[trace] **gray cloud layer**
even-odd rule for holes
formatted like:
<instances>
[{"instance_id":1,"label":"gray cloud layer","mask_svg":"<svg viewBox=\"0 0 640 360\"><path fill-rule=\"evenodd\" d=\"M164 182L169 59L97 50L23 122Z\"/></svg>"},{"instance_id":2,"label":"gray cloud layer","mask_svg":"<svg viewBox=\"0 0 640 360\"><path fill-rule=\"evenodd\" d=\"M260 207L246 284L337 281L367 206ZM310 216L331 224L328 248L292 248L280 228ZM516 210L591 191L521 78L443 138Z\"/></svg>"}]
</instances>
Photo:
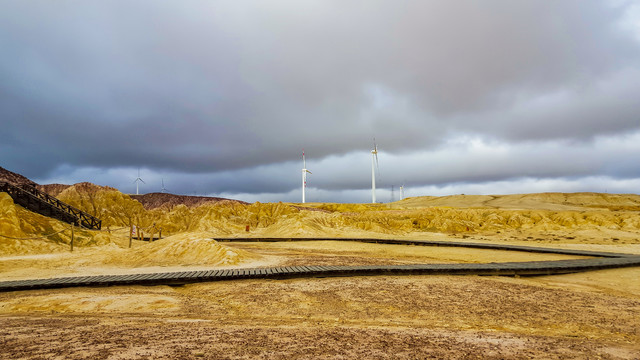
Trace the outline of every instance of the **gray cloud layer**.
<instances>
[{"instance_id":1,"label":"gray cloud layer","mask_svg":"<svg viewBox=\"0 0 640 360\"><path fill-rule=\"evenodd\" d=\"M296 190L296 177L290 177L304 146L318 162L340 157L345 166L325 166L316 176L316 186L323 190L366 189L369 174L367 152L375 135L388 156L406 156L426 166L438 158L438 178L428 169L407 163L408 169L386 163L386 174L410 173L415 185L496 181L523 176L537 178L605 175L614 178L638 177L638 167L630 160L637 148L623 148L615 139L639 132L640 50L638 18L628 18L634 2L534 1L365 1L108 1L0 1L0 116L5 131L0 132L1 166L44 181L56 179L101 181L106 169L132 170L141 165L152 176L168 174L186 181L172 190L188 193L199 180L202 193L287 193ZM491 152L492 160L460 165L478 157L471 138L506 149L508 161ZM619 157L601 159L602 166L579 166L596 149ZM78 169L98 169L90 179L76 179L68 174L88 174ZM111 184L127 190L128 181L114 179ZM610 139L605 150L601 145L603 136Z\"/></svg>"}]
</instances>

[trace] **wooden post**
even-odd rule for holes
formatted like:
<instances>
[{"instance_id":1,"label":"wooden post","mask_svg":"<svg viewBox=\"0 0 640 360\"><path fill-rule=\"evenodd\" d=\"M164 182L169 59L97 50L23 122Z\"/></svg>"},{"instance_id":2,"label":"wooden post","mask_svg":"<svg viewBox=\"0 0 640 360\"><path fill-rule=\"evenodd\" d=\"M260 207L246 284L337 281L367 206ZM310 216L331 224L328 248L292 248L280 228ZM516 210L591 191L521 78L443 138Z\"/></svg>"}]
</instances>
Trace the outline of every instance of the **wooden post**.
<instances>
[{"instance_id":1,"label":"wooden post","mask_svg":"<svg viewBox=\"0 0 640 360\"><path fill-rule=\"evenodd\" d=\"M138 226L136 226L136 231L138 240L141 240L140 233L140 227Z\"/></svg>"},{"instance_id":2,"label":"wooden post","mask_svg":"<svg viewBox=\"0 0 640 360\"><path fill-rule=\"evenodd\" d=\"M140 234L139 237L140 240L144 241L144 233L145 232L141 231L138 233Z\"/></svg>"},{"instance_id":3,"label":"wooden post","mask_svg":"<svg viewBox=\"0 0 640 360\"><path fill-rule=\"evenodd\" d=\"M150 239L149 241L150 243L154 241L154 234L156 229L155 224L154 222L151 228L150 235Z\"/></svg>"},{"instance_id":4,"label":"wooden post","mask_svg":"<svg viewBox=\"0 0 640 360\"><path fill-rule=\"evenodd\" d=\"M74 225L72 222L71 227L71 238L70 247L70 251L73 252L74 244Z\"/></svg>"},{"instance_id":5,"label":"wooden post","mask_svg":"<svg viewBox=\"0 0 640 360\"><path fill-rule=\"evenodd\" d=\"M129 238L129 248L131 248L132 244L132 237L133 229L132 225L133 226L131 221L130 221Z\"/></svg>"},{"instance_id":6,"label":"wooden post","mask_svg":"<svg viewBox=\"0 0 640 360\"><path fill-rule=\"evenodd\" d=\"M163 238L161 237L162 231L162 230L160 227L159 232L159 239Z\"/></svg>"}]
</instances>

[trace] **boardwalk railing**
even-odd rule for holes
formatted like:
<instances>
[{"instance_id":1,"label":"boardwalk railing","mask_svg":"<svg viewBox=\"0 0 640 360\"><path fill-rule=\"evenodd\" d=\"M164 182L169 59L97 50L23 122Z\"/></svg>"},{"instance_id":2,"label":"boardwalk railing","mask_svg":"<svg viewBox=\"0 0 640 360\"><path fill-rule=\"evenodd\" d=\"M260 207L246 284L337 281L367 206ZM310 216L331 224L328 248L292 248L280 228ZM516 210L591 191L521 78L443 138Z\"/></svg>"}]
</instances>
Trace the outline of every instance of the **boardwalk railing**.
<instances>
[{"instance_id":1,"label":"boardwalk railing","mask_svg":"<svg viewBox=\"0 0 640 360\"><path fill-rule=\"evenodd\" d=\"M61 201L58 199L30 185L25 184L18 186L5 182L0 182L0 192L6 192L12 197L15 203L20 205L31 211L69 223L85 227L84 228L101 230L101 220L91 215Z\"/></svg>"}]
</instances>

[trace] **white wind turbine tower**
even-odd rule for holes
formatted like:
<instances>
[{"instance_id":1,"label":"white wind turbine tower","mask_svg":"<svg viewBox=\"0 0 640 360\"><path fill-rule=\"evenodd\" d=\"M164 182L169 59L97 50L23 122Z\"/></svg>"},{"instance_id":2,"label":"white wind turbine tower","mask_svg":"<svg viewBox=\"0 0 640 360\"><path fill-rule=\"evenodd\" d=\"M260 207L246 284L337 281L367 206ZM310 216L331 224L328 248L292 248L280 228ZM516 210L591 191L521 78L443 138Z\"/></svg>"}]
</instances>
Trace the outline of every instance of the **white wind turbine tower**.
<instances>
[{"instance_id":1,"label":"white wind turbine tower","mask_svg":"<svg viewBox=\"0 0 640 360\"><path fill-rule=\"evenodd\" d=\"M302 156L303 160L302 177L302 203L305 203L306 199L305 199L306 179L306 174L308 173L312 174L311 173L307 168L306 170L306 163L304 151L303 149Z\"/></svg>"},{"instance_id":2,"label":"white wind turbine tower","mask_svg":"<svg viewBox=\"0 0 640 360\"><path fill-rule=\"evenodd\" d=\"M374 139L374 148L371 152L372 156L372 203L376 203L376 185L375 181L376 173L377 169L379 173L378 162L378 153L377 146L375 142L375 137Z\"/></svg>"},{"instance_id":3,"label":"white wind turbine tower","mask_svg":"<svg viewBox=\"0 0 640 360\"><path fill-rule=\"evenodd\" d=\"M139 195L139 182L146 184L140 177L140 170L138 167L138 176L134 182L136 183L136 195Z\"/></svg>"}]
</instances>

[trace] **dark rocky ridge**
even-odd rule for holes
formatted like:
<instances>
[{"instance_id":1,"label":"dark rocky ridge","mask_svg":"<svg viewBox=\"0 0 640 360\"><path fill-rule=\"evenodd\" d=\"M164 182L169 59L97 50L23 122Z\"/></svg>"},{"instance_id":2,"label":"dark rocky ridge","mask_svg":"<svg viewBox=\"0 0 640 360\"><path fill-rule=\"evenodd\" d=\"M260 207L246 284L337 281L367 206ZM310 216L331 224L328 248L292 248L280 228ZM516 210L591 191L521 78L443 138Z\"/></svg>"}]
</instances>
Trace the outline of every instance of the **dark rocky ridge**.
<instances>
[{"instance_id":1,"label":"dark rocky ridge","mask_svg":"<svg viewBox=\"0 0 640 360\"><path fill-rule=\"evenodd\" d=\"M138 201L143 205L145 209L153 209L163 207L172 207L176 205L184 204L188 207L195 207L207 203L212 203L224 201L230 201L245 204L249 204L242 201L216 197L177 195L166 193L160 193L156 192L142 195L130 195L131 198Z\"/></svg>"},{"instance_id":2,"label":"dark rocky ridge","mask_svg":"<svg viewBox=\"0 0 640 360\"><path fill-rule=\"evenodd\" d=\"M34 186L37 186L38 184L30 180L24 176L13 172L1 167L0 168L0 182L6 182L10 183L14 185L21 185L26 184Z\"/></svg>"}]
</instances>

